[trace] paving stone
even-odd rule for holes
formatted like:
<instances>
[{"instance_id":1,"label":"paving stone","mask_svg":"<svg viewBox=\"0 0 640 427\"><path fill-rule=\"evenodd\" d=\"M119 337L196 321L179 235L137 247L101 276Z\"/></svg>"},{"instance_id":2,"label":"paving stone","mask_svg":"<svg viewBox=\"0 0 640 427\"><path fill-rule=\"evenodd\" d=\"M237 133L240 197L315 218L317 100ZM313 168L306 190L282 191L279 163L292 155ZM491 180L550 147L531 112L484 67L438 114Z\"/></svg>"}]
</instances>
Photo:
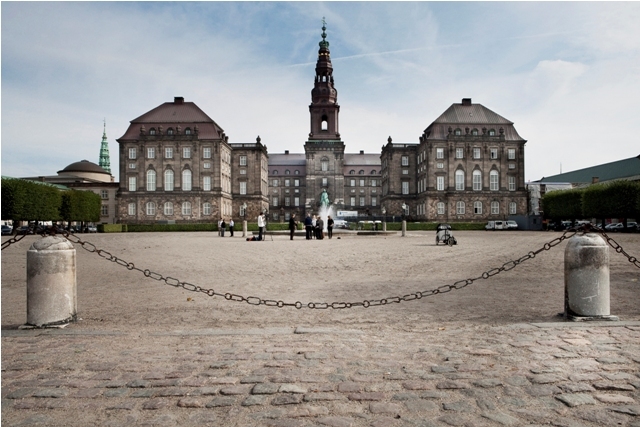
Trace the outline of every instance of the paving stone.
<instances>
[{"instance_id":1,"label":"paving stone","mask_svg":"<svg viewBox=\"0 0 640 427\"><path fill-rule=\"evenodd\" d=\"M385 394L380 392L372 392L366 393L352 393L347 396L349 400L356 401L379 401L385 399Z\"/></svg>"},{"instance_id":2,"label":"paving stone","mask_svg":"<svg viewBox=\"0 0 640 427\"><path fill-rule=\"evenodd\" d=\"M508 397L504 397L500 400L503 406L508 407L516 407L516 408L528 406L528 402L523 399L516 397L512 397L506 396Z\"/></svg>"},{"instance_id":3,"label":"paving stone","mask_svg":"<svg viewBox=\"0 0 640 427\"><path fill-rule=\"evenodd\" d=\"M218 392L219 388L217 387L201 387L189 391L187 394L194 395L194 396L199 395L203 396L216 395Z\"/></svg>"},{"instance_id":4,"label":"paving stone","mask_svg":"<svg viewBox=\"0 0 640 427\"><path fill-rule=\"evenodd\" d=\"M263 383L266 381L264 376L251 376L243 378L240 381L241 384L250 384Z\"/></svg>"},{"instance_id":5,"label":"paving stone","mask_svg":"<svg viewBox=\"0 0 640 427\"><path fill-rule=\"evenodd\" d=\"M561 393L560 388L554 385L533 385L524 388L525 391L530 395L535 397L540 396L549 396Z\"/></svg>"},{"instance_id":6,"label":"paving stone","mask_svg":"<svg viewBox=\"0 0 640 427\"><path fill-rule=\"evenodd\" d=\"M570 380L575 382L580 381L597 381L602 379L603 378L599 375L594 373L574 373L576 374L571 374L569 377Z\"/></svg>"},{"instance_id":7,"label":"paving stone","mask_svg":"<svg viewBox=\"0 0 640 427\"><path fill-rule=\"evenodd\" d=\"M237 395L248 394L252 388L252 386L250 385L237 385L233 386L225 387L220 388L219 393L222 395Z\"/></svg>"},{"instance_id":8,"label":"paving stone","mask_svg":"<svg viewBox=\"0 0 640 427\"><path fill-rule=\"evenodd\" d=\"M154 389L137 389L130 392L129 397L136 398L152 398L156 396L158 392L158 390Z\"/></svg>"},{"instance_id":9,"label":"paving stone","mask_svg":"<svg viewBox=\"0 0 640 427\"><path fill-rule=\"evenodd\" d=\"M596 361L603 364L626 364L630 362L628 359L620 357L600 357L602 358L597 358Z\"/></svg>"},{"instance_id":10,"label":"paving stone","mask_svg":"<svg viewBox=\"0 0 640 427\"><path fill-rule=\"evenodd\" d=\"M304 355L305 358L311 360L321 360L328 359L329 357L326 353L318 352L306 352Z\"/></svg>"},{"instance_id":11,"label":"paving stone","mask_svg":"<svg viewBox=\"0 0 640 427\"><path fill-rule=\"evenodd\" d=\"M251 393L255 395L268 394L273 394L277 393L280 387L280 385L279 384L269 383L259 383L254 385L251 391Z\"/></svg>"},{"instance_id":12,"label":"paving stone","mask_svg":"<svg viewBox=\"0 0 640 427\"><path fill-rule=\"evenodd\" d=\"M481 409L487 411L492 411L496 410L496 403L492 400L485 398L477 398L476 401L477 406Z\"/></svg>"},{"instance_id":13,"label":"paving stone","mask_svg":"<svg viewBox=\"0 0 640 427\"><path fill-rule=\"evenodd\" d=\"M513 376L505 378L504 382L510 385L515 386L526 386L531 384L529 380L524 376Z\"/></svg>"},{"instance_id":14,"label":"paving stone","mask_svg":"<svg viewBox=\"0 0 640 427\"><path fill-rule=\"evenodd\" d=\"M590 392L595 390L590 384L583 382L576 383L567 383L558 385L562 390L563 392L567 393Z\"/></svg>"},{"instance_id":15,"label":"paving stone","mask_svg":"<svg viewBox=\"0 0 640 427\"><path fill-rule=\"evenodd\" d=\"M444 365L440 365L438 366L432 366L431 368L432 372L437 373L447 373L456 372L456 371L455 367L451 366Z\"/></svg>"},{"instance_id":16,"label":"paving stone","mask_svg":"<svg viewBox=\"0 0 640 427\"><path fill-rule=\"evenodd\" d=\"M304 400L307 402L326 401L347 400L346 396L340 393L319 392L317 393L308 393L304 395Z\"/></svg>"},{"instance_id":17,"label":"paving stone","mask_svg":"<svg viewBox=\"0 0 640 427\"><path fill-rule=\"evenodd\" d=\"M95 398L101 395L102 395L103 389L99 388L90 388L86 389L81 389L70 395L70 397L75 398L86 398L90 399Z\"/></svg>"},{"instance_id":18,"label":"paving stone","mask_svg":"<svg viewBox=\"0 0 640 427\"><path fill-rule=\"evenodd\" d=\"M419 397L423 399L443 399L447 397L447 393L446 392L436 391L425 391L420 393L419 392Z\"/></svg>"},{"instance_id":19,"label":"paving stone","mask_svg":"<svg viewBox=\"0 0 640 427\"><path fill-rule=\"evenodd\" d=\"M359 383L345 382L337 385L337 391L344 393L349 393L358 392L362 391L363 386Z\"/></svg>"},{"instance_id":20,"label":"paving stone","mask_svg":"<svg viewBox=\"0 0 640 427\"><path fill-rule=\"evenodd\" d=\"M446 382L441 382L436 385L436 388L441 389L464 389L469 388L469 385L465 383L461 382L453 381L444 381Z\"/></svg>"},{"instance_id":21,"label":"paving stone","mask_svg":"<svg viewBox=\"0 0 640 427\"><path fill-rule=\"evenodd\" d=\"M279 387L279 388L278 392L283 393L298 393L303 394L307 392L307 389L299 386L295 384L284 384Z\"/></svg>"},{"instance_id":22,"label":"paving stone","mask_svg":"<svg viewBox=\"0 0 640 427\"><path fill-rule=\"evenodd\" d=\"M106 397L124 397L128 395L130 391L129 389L121 388L117 388L113 389L108 389L103 392L103 396Z\"/></svg>"},{"instance_id":23,"label":"paving stone","mask_svg":"<svg viewBox=\"0 0 640 427\"><path fill-rule=\"evenodd\" d=\"M616 372L612 373L608 372L602 372L604 373L600 374L608 380L613 381L632 381L636 379L638 378L634 376L627 373L621 372Z\"/></svg>"},{"instance_id":24,"label":"paving stone","mask_svg":"<svg viewBox=\"0 0 640 427\"><path fill-rule=\"evenodd\" d=\"M595 394L594 397L598 400L604 403L609 404L618 404L622 403L629 404L635 403L634 399L630 397L616 394Z\"/></svg>"},{"instance_id":25,"label":"paving stone","mask_svg":"<svg viewBox=\"0 0 640 427\"><path fill-rule=\"evenodd\" d=\"M33 392L32 397L39 398L61 398L65 397L69 394L68 390L64 389L40 389Z\"/></svg>"},{"instance_id":26,"label":"paving stone","mask_svg":"<svg viewBox=\"0 0 640 427\"><path fill-rule=\"evenodd\" d=\"M599 382L594 382L593 385L596 389L601 390L627 391L635 391L635 387L629 384L616 383L612 382L601 381Z\"/></svg>"},{"instance_id":27,"label":"paving stone","mask_svg":"<svg viewBox=\"0 0 640 427\"><path fill-rule=\"evenodd\" d=\"M556 374L542 374L540 375L533 375L530 379L532 383L537 384L548 384L563 381L566 379Z\"/></svg>"},{"instance_id":28,"label":"paving stone","mask_svg":"<svg viewBox=\"0 0 640 427\"><path fill-rule=\"evenodd\" d=\"M556 395L555 398L561 401L570 407L574 407L583 405L588 404L594 404L596 403L592 396L588 394L577 393L575 394L566 394Z\"/></svg>"},{"instance_id":29,"label":"paving stone","mask_svg":"<svg viewBox=\"0 0 640 427\"><path fill-rule=\"evenodd\" d=\"M624 406L609 407L608 409L611 411L636 416L640 416L640 405L626 405Z\"/></svg>"},{"instance_id":30,"label":"paving stone","mask_svg":"<svg viewBox=\"0 0 640 427\"><path fill-rule=\"evenodd\" d=\"M439 410L439 406L434 402L429 400L417 399L411 399L403 401L405 406L406 406L407 410L412 413L419 412L435 412Z\"/></svg>"},{"instance_id":31,"label":"paving stone","mask_svg":"<svg viewBox=\"0 0 640 427\"><path fill-rule=\"evenodd\" d=\"M211 384L224 385L234 385L238 383L239 379L235 377L211 377L213 378L209 378L208 382Z\"/></svg>"},{"instance_id":32,"label":"paving stone","mask_svg":"<svg viewBox=\"0 0 640 427\"><path fill-rule=\"evenodd\" d=\"M301 394L282 394L284 395L279 395L274 398L271 402L272 405L282 405L297 404L302 402L304 396Z\"/></svg>"},{"instance_id":33,"label":"paving stone","mask_svg":"<svg viewBox=\"0 0 640 427\"><path fill-rule=\"evenodd\" d=\"M267 397L263 395L250 395L242 401L241 405L244 406L250 406L263 405L267 403Z\"/></svg>"},{"instance_id":34,"label":"paving stone","mask_svg":"<svg viewBox=\"0 0 640 427\"><path fill-rule=\"evenodd\" d=\"M432 383L424 381L407 381L402 383L402 385L405 389L410 390L431 390L434 388L432 384Z\"/></svg>"},{"instance_id":35,"label":"paving stone","mask_svg":"<svg viewBox=\"0 0 640 427\"><path fill-rule=\"evenodd\" d=\"M369 405L369 411L373 414L400 414L402 410L402 406L398 404L394 403L384 402L371 402Z\"/></svg>"},{"instance_id":36,"label":"paving stone","mask_svg":"<svg viewBox=\"0 0 640 427\"><path fill-rule=\"evenodd\" d=\"M473 382L474 385L484 388L490 388L500 386L502 385L502 381L500 379L494 378L485 378Z\"/></svg>"},{"instance_id":37,"label":"paving stone","mask_svg":"<svg viewBox=\"0 0 640 427\"><path fill-rule=\"evenodd\" d=\"M236 397L232 396L218 396L220 397L216 397L211 401L206 404L206 408L212 408L221 407L232 406L234 405L236 401Z\"/></svg>"},{"instance_id":38,"label":"paving stone","mask_svg":"<svg viewBox=\"0 0 640 427\"><path fill-rule=\"evenodd\" d=\"M178 401L177 405L178 407L189 408L204 408L205 406L205 402L200 399L192 397L186 397L188 398L183 398Z\"/></svg>"},{"instance_id":39,"label":"paving stone","mask_svg":"<svg viewBox=\"0 0 640 427\"><path fill-rule=\"evenodd\" d=\"M475 408L474 406L473 406L469 403L465 401L458 401L456 402L451 402L443 403L442 405L443 409L448 411L463 412L474 412Z\"/></svg>"},{"instance_id":40,"label":"paving stone","mask_svg":"<svg viewBox=\"0 0 640 427\"><path fill-rule=\"evenodd\" d=\"M142 404L142 409L149 410L156 410L166 408L170 406L170 402L168 400L162 399L151 399L149 400L144 402L143 406Z\"/></svg>"},{"instance_id":41,"label":"paving stone","mask_svg":"<svg viewBox=\"0 0 640 427\"><path fill-rule=\"evenodd\" d=\"M398 421L399 415L395 415L397 416L395 418L387 417L379 417L372 421L370 424L371 427L390 427L398 425Z\"/></svg>"},{"instance_id":42,"label":"paving stone","mask_svg":"<svg viewBox=\"0 0 640 427\"><path fill-rule=\"evenodd\" d=\"M155 392L155 396L158 397L185 396L189 394L187 390L188 389L182 389L173 387L171 388L167 388L159 389Z\"/></svg>"},{"instance_id":43,"label":"paving stone","mask_svg":"<svg viewBox=\"0 0 640 427\"><path fill-rule=\"evenodd\" d=\"M8 399L21 399L27 397L31 397L36 390L37 389L25 388L20 388L15 390L14 390L6 395L5 398Z\"/></svg>"},{"instance_id":44,"label":"paving stone","mask_svg":"<svg viewBox=\"0 0 640 427\"><path fill-rule=\"evenodd\" d=\"M461 426L466 425L468 421L466 417L461 416L457 414L447 414L443 416L438 418L438 422L439 421L448 425L453 426Z\"/></svg>"},{"instance_id":45,"label":"paving stone","mask_svg":"<svg viewBox=\"0 0 640 427\"><path fill-rule=\"evenodd\" d=\"M582 346L591 345L591 343L589 340L580 338L575 338L577 339L564 339L564 341L570 344L577 346Z\"/></svg>"},{"instance_id":46,"label":"paving stone","mask_svg":"<svg viewBox=\"0 0 640 427\"><path fill-rule=\"evenodd\" d=\"M151 387L151 382L145 380L137 379L126 384L127 387L132 388L146 388Z\"/></svg>"},{"instance_id":47,"label":"paving stone","mask_svg":"<svg viewBox=\"0 0 640 427\"><path fill-rule=\"evenodd\" d=\"M129 401L113 402L108 401L107 405L104 409L111 410L132 410L136 407L136 403L135 401L127 400Z\"/></svg>"},{"instance_id":48,"label":"paving stone","mask_svg":"<svg viewBox=\"0 0 640 427\"><path fill-rule=\"evenodd\" d=\"M353 421L351 418L343 417L331 416L333 417L323 417L316 419L317 424L333 427L349 427L353 425Z\"/></svg>"},{"instance_id":49,"label":"paving stone","mask_svg":"<svg viewBox=\"0 0 640 427\"><path fill-rule=\"evenodd\" d=\"M517 418L501 412L484 412L480 415L483 417L496 422L501 425L508 426L520 425L521 421Z\"/></svg>"},{"instance_id":50,"label":"paving stone","mask_svg":"<svg viewBox=\"0 0 640 427\"><path fill-rule=\"evenodd\" d=\"M584 411L575 413L581 419L597 424L599 426L618 426L623 425L627 420L626 416L621 415L617 413L612 412L605 409L595 409L597 410Z\"/></svg>"},{"instance_id":51,"label":"paving stone","mask_svg":"<svg viewBox=\"0 0 640 427\"><path fill-rule=\"evenodd\" d=\"M420 399L420 397L418 394L414 393L406 392L402 392L404 393L398 393L392 396L392 400L404 401L411 400Z\"/></svg>"}]
</instances>

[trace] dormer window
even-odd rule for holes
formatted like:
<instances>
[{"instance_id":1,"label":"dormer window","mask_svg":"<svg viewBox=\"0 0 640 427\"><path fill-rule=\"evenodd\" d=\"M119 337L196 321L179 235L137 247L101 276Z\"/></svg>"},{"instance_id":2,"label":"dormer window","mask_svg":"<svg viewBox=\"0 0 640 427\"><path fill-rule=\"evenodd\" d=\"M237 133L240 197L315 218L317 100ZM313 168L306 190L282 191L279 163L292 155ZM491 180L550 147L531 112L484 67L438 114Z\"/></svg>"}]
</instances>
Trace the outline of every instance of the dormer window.
<instances>
[{"instance_id":1,"label":"dormer window","mask_svg":"<svg viewBox=\"0 0 640 427\"><path fill-rule=\"evenodd\" d=\"M168 128L167 131L167 135L174 135L174 129L172 128Z\"/></svg>"},{"instance_id":2,"label":"dormer window","mask_svg":"<svg viewBox=\"0 0 640 427\"><path fill-rule=\"evenodd\" d=\"M473 136L477 136L479 132L478 133L478 129L473 129L471 132L471 133Z\"/></svg>"},{"instance_id":3,"label":"dormer window","mask_svg":"<svg viewBox=\"0 0 640 427\"><path fill-rule=\"evenodd\" d=\"M459 136L460 136L462 131L460 130L462 129L457 128L459 129L455 129L454 134L454 135Z\"/></svg>"},{"instance_id":4,"label":"dormer window","mask_svg":"<svg viewBox=\"0 0 640 427\"><path fill-rule=\"evenodd\" d=\"M186 127L188 128L185 128L185 132L184 130L185 135L191 135L192 132L190 128Z\"/></svg>"},{"instance_id":5,"label":"dormer window","mask_svg":"<svg viewBox=\"0 0 640 427\"><path fill-rule=\"evenodd\" d=\"M154 128L150 128L149 133L149 135L156 135L156 129Z\"/></svg>"},{"instance_id":6,"label":"dormer window","mask_svg":"<svg viewBox=\"0 0 640 427\"><path fill-rule=\"evenodd\" d=\"M488 135L491 136L495 136L496 133L494 129L490 129L488 132Z\"/></svg>"}]
</instances>

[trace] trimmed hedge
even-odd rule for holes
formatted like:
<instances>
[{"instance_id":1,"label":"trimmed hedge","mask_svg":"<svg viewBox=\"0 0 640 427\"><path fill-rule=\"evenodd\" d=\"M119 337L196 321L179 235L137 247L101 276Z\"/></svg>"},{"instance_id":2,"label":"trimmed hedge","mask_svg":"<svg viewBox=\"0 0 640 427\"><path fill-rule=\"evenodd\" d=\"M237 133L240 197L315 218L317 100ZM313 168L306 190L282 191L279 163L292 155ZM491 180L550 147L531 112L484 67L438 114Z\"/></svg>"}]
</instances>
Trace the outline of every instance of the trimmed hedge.
<instances>
[{"instance_id":1,"label":"trimmed hedge","mask_svg":"<svg viewBox=\"0 0 640 427\"><path fill-rule=\"evenodd\" d=\"M424 223L420 222L407 222L407 231L435 231L439 223L440 222L428 222ZM452 230L483 230L487 222L477 223L461 223L453 222L448 224L452 226ZM402 223L394 222L387 222L387 231L401 231L402 227ZM379 230L383 229L382 228L380 223Z\"/></svg>"},{"instance_id":2,"label":"trimmed hedge","mask_svg":"<svg viewBox=\"0 0 640 427\"><path fill-rule=\"evenodd\" d=\"M125 224L98 224L97 227L98 232L105 233L110 233L127 232L127 225Z\"/></svg>"}]
</instances>

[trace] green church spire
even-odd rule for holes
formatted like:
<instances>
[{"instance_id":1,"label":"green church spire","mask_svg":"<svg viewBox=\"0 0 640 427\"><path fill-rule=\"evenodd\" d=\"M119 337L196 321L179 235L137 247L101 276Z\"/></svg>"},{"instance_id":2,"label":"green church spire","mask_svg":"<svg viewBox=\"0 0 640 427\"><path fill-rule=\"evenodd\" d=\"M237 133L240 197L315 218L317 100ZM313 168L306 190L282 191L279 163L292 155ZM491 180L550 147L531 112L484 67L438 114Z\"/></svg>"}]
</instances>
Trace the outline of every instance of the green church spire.
<instances>
[{"instance_id":1,"label":"green church spire","mask_svg":"<svg viewBox=\"0 0 640 427\"><path fill-rule=\"evenodd\" d=\"M106 172L111 173L110 166L110 160L108 144L106 133L106 120L104 120L104 124L102 140L101 147L100 151L99 166L103 168Z\"/></svg>"},{"instance_id":2,"label":"green church spire","mask_svg":"<svg viewBox=\"0 0 640 427\"><path fill-rule=\"evenodd\" d=\"M320 48L328 49L329 47L329 43L326 39L327 34L326 33L326 22L324 17L323 16L322 23L323 23L322 30L323 30L322 35L322 41L320 42L319 43Z\"/></svg>"}]
</instances>

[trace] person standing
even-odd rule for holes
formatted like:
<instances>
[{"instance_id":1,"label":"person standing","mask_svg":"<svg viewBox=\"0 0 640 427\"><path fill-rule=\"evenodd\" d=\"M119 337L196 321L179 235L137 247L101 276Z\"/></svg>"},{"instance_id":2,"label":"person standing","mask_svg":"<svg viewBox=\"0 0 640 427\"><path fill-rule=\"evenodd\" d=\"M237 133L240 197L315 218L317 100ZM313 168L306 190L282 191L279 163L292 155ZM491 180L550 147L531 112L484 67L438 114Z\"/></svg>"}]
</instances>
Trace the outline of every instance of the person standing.
<instances>
[{"instance_id":1,"label":"person standing","mask_svg":"<svg viewBox=\"0 0 640 427\"><path fill-rule=\"evenodd\" d=\"M221 233L221 237L224 237L226 225L226 223L223 218L221 221L220 229Z\"/></svg>"},{"instance_id":2,"label":"person standing","mask_svg":"<svg viewBox=\"0 0 640 427\"><path fill-rule=\"evenodd\" d=\"M230 237L233 237L234 233L234 225L235 225L233 220L231 217L229 224Z\"/></svg>"},{"instance_id":3,"label":"person standing","mask_svg":"<svg viewBox=\"0 0 640 427\"><path fill-rule=\"evenodd\" d=\"M221 232L222 228L221 229L222 220L221 218L218 222L218 235L221 236Z\"/></svg>"},{"instance_id":4,"label":"person standing","mask_svg":"<svg viewBox=\"0 0 640 427\"><path fill-rule=\"evenodd\" d=\"M266 220L263 212L260 212L260 213L257 219L258 224L259 232L258 240L261 241L263 240L263 235L264 233Z\"/></svg>"},{"instance_id":5,"label":"person standing","mask_svg":"<svg viewBox=\"0 0 640 427\"><path fill-rule=\"evenodd\" d=\"M320 240L323 239L323 234L324 222L320 216L318 216L316 223L316 238Z\"/></svg>"},{"instance_id":6,"label":"person standing","mask_svg":"<svg viewBox=\"0 0 640 427\"><path fill-rule=\"evenodd\" d=\"M290 239L291 240L293 240L293 238L296 228L297 230L297 225L298 223L295 218L295 214L292 214L289 221Z\"/></svg>"},{"instance_id":7,"label":"person standing","mask_svg":"<svg viewBox=\"0 0 640 427\"><path fill-rule=\"evenodd\" d=\"M317 231L316 227L317 223L317 219L316 215L313 215L312 220L312 238L317 238Z\"/></svg>"},{"instance_id":8,"label":"person standing","mask_svg":"<svg viewBox=\"0 0 640 427\"><path fill-rule=\"evenodd\" d=\"M307 215L304 222L306 234L306 240L310 240L312 237L312 219L309 213Z\"/></svg>"},{"instance_id":9,"label":"person standing","mask_svg":"<svg viewBox=\"0 0 640 427\"><path fill-rule=\"evenodd\" d=\"M330 217L332 216L328 216L327 224L328 238L331 239L332 237L332 232L334 224L334 220Z\"/></svg>"}]
</instances>

